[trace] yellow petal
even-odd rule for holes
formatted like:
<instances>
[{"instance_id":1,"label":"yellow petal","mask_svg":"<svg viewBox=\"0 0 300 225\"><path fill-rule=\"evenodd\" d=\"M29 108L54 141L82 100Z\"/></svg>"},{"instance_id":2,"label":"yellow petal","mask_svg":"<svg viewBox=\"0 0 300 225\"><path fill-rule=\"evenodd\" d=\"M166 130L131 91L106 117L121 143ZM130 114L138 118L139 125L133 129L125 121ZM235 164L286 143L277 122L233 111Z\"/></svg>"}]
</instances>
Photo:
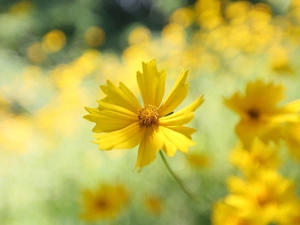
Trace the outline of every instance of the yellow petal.
<instances>
[{"instance_id":1,"label":"yellow petal","mask_svg":"<svg viewBox=\"0 0 300 225\"><path fill-rule=\"evenodd\" d=\"M235 130L236 133L242 142L243 142L245 149L249 150L253 142L256 137L260 138L263 142L267 144L268 142L273 141L277 143L282 136L283 128L280 124L276 123L270 123L262 121L260 122L255 122L247 120L242 120L236 125Z\"/></svg>"},{"instance_id":2,"label":"yellow petal","mask_svg":"<svg viewBox=\"0 0 300 225\"><path fill-rule=\"evenodd\" d=\"M128 86L126 86L121 82L120 81L119 87L122 92L123 90L123 92L131 103L133 107L139 110L140 108L141 110L141 106L134 94L130 91L131 90L126 87Z\"/></svg>"},{"instance_id":3,"label":"yellow petal","mask_svg":"<svg viewBox=\"0 0 300 225\"><path fill-rule=\"evenodd\" d=\"M101 85L100 88L103 92L104 94L108 95L108 86L104 85Z\"/></svg>"},{"instance_id":4,"label":"yellow petal","mask_svg":"<svg viewBox=\"0 0 300 225\"><path fill-rule=\"evenodd\" d=\"M165 153L170 157L172 157L176 152L178 148L177 147L172 141L172 138L171 140L165 136L164 137L164 146L162 148ZM178 127L173 127L169 128L172 129L174 131L182 134L188 138L191 139L191 134L195 132L197 130L188 127L180 126Z\"/></svg>"},{"instance_id":5,"label":"yellow petal","mask_svg":"<svg viewBox=\"0 0 300 225\"><path fill-rule=\"evenodd\" d=\"M284 113L286 114L269 115L265 117L266 116L262 116L262 120L264 119L270 123L283 123L287 122L296 123L300 121L300 119L299 114L295 113Z\"/></svg>"},{"instance_id":6,"label":"yellow petal","mask_svg":"<svg viewBox=\"0 0 300 225\"><path fill-rule=\"evenodd\" d=\"M194 146L195 144L196 143L183 134L171 128L163 127L161 125L160 130L166 139L172 143L177 149L185 153L188 152L188 147L190 146Z\"/></svg>"},{"instance_id":7,"label":"yellow petal","mask_svg":"<svg viewBox=\"0 0 300 225\"><path fill-rule=\"evenodd\" d=\"M188 85L189 84L185 83L187 78L188 72L188 70L183 70L180 75L176 81L168 96L166 98L164 102L158 111L161 116L164 116L170 113L171 112L180 105L181 102L185 99L188 92Z\"/></svg>"},{"instance_id":8,"label":"yellow petal","mask_svg":"<svg viewBox=\"0 0 300 225\"><path fill-rule=\"evenodd\" d=\"M202 95L193 102L179 111L167 116L163 117L162 116L159 120L160 125L165 126L177 126L182 125L189 122L193 117L193 113L204 101L203 95Z\"/></svg>"},{"instance_id":9,"label":"yellow petal","mask_svg":"<svg viewBox=\"0 0 300 225\"><path fill-rule=\"evenodd\" d=\"M93 108L85 107L85 109L91 114L84 115L83 118L92 122L94 122L94 116L90 116L96 114L100 113L99 112L99 109L97 108Z\"/></svg>"},{"instance_id":10,"label":"yellow petal","mask_svg":"<svg viewBox=\"0 0 300 225\"><path fill-rule=\"evenodd\" d=\"M271 82L267 83L260 79L257 80L253 82L248 82L246 89L245 99L248 104L254 104L258 105L263 106L267 109L274 107L277 103L283 99L284 95L284 90L282 86L280 85L275 85L275 84Z\"/></svg>"},{"instance_id":11,"label":"yellow petal","mask_svg":"<svg viewBox=\"0 0 300 225\"><path fill-rule=\"evenodd\" d=\"M124 84L120 84L121 87L122 85L122 88L118 88L112 83L108 80L107 83L107 96L112 100L114 104L120 106L129 110L135 113L136 113L142 108L133 94Z\"/></svg>"},{"instance_id":12,"label":"yellow petal","mask_svg":"<svg viewBox=\"0 0 300 225\"><path fill-rule=\"evenodd\" d=\"M109 132L122 129L123 128L133 123L138 122L138 118L136 117L128 116L128 115L113 111L103 110L99 111L99 109L97 114L91 114L84 117L89 120L96 123L96 125L93 130L93 132L99 132L97 133L104 132Z\"/></svg>"},{"instance_id":13,"label":"yellow petal","mask_svg":"<svg viewBox=\"0 0 300 225\"><path fill-rule=\"evenodd\" d=\"M175 131L181 133L187 137L191 139L191 135L197 131L198 130L189 127L181 126L178 126L174 127L168 127Z\"/></svg>"},{"instance_id":14,"label":"yellow petal","mask_svg":"<svg viewBox=\"0 0 300 225\"><path fill-rule=\"evenodd\" d=\"M137 114L127 109L110 103L104 102L100 100L101 101L98 101L99 106L99 110L102 111L102 110L106 110L119 113L125 115L129 116L130 117L136 118L137 116Z\"/></svg>"},{"instance_id":15,"label":"yellow petal","mask_svg":"<svg viewBox=\"0 0 300 225\"><path fill-rule=\"evenodd\" d=\"M162 98L163 98L165 87L165 83L166 75L164 71L160 71L160 72L157 71L156 62L155 60L152 60L148 63L142 63L143 71L143 73L137 72L137 79L140 91L145 105L148 104L158 107L160 106Z\"/></svg>"},{"instance_id":16,"label":"yellow petal","mask_svg":"<svg viewBox=\"0 0 300 225\"><path fill-rule=\"evenodd\" d=\"M287 103L283 108L284 111L288 112L292 112L299 113L300 111L300 99L298 100L297 100Z\"/></svg>"},{"instance_id":17,"label":"yellow petal","mask_svg":"<svg viewBox=\"0 0 300 225\"><path fill-rule=\"evenodd\" d=\"M240 93L236 92L231 98L224 98L224 104L239 115L240 116L245 119L248 118L247 110L248 106L248 102L246 101L245 101L244 97L241 96Z\"/></svg>"},{"instance_id":18,"label":"yellow petal","mask_svg":"<svg viewBox=\"0 0 300 225\"><path fill-rule=\"evenodd\" d=\"M120 149L130 149L138 145L141 141L144 135L142 129L141 131L140 126L138 122L136 122L120 130L115 131L104 134L100 134L96 136L98 140L93 141L99 145L99 149L103 150Z\"/></svg>"},{"instance_id":19,"label":"yellow petal","mask_svg":"<svg viewBox=\"0 0 300 225\"><path fill-rule=\"evenodd\" d=\"M174 156L177 150L177 148L169 139L165 138L164 140L164 144L162 148L163 151L170 157Z\"/></svg>"},{"instance_id":20,"label":"yellow petal","mask_svg":"<svg viewBox=\"0 0 300 225\"><path fill-rule=\"evenodd\" d=\"M161 117L159 120L160 127L161 126L178 126L183 125L191 121L194 116L194 113L192 112L185 112L187 113L179 114L179 115L175 113L169 116Z\"/></svg>"},{"instance_id":21,"label":"yellow petal","mask_svg":"<svg viewBox=\"0 0 300 225\"><path fill-rule=\"evenodd\" d=\"M141 129L145 130L144 135L144 136L139 147L137 160L136 164L135 169L139 168L141 169L145 166L151 163L156 157L157 152L162 148L163 144L163 137L161 133L162 132L157 131L157 128L151 126L147 127L145 126Z\"/></svg>"},{"instance_id":22,"label":"yellow petal","mask_svg":"<svg viewBox=\"0 0 300 225\"><path fill-rule=\"evenodd\" d=\"M97 108L93 108L85 107L86 110L90 113L97 113L99 110Z\"/></svg>"}]
</instances>

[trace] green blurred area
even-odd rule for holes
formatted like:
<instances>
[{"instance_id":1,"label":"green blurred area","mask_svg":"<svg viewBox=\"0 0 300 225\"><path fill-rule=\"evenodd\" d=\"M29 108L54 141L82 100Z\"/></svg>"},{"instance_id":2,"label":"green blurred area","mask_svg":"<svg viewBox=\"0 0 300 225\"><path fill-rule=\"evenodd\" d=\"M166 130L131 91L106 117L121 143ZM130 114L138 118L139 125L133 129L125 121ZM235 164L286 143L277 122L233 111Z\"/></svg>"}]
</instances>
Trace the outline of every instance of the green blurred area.
<instances>
[{"instance_id":1,"label":"green blurred area","mask_svg":"<svg viewBox=\"0 0 300 225\"><path fill-rule=\"evenodd\" d=\"M102 183L122 183L128 188L130 195L128 204L116 220L98 221L94 224L202 224L211 224L212 204L227 194L225 179L235 171L228 161L228 154L238 141L233 128L239 119L223 105L223 98L243 89L247 81L260 78L281 83L286 87L286 102L299 98L299 63L300 5L295 1L205 1L114 0L16 1L1 1L0 8L0 174L0 225L93 224L80 219L82 190L95 187ZM181 191L164 166L159 157L140 173L133 172L138 149L128 150L98 151L97 145L93 144L92 124L82 118L86 113L84 106L96 107L96 101L105 96L99 89L108 79L117 84L121 80L139 97L135 74L141 70L142 61L148 61L155 57L159 68L167 71L167 90L170 90L181 70L186 68L190 69L190 92L183 105L190 103L201 94L205 94L205 103L198 110L194 120L190 125L198 130L193 139L198 144L189 150L200 154L211 163L204 163L195 168L191 165L184 154L178 153L168 161L190 190L203 197L203 204L192 203ZM283 153L288 164L282 169L285 175L294 179L299 193L299 172L293 169L300 165ZM147 208L144 200L152 196L157 197L163 206L157 215Z\"/></svg>"}]
</instances>

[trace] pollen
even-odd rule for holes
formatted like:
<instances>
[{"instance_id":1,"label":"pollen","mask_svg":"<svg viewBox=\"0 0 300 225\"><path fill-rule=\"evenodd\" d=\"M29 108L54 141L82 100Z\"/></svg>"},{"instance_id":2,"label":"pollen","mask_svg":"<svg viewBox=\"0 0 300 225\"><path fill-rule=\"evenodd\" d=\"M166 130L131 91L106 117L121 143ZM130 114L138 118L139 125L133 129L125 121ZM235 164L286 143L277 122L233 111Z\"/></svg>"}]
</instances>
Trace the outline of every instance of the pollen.
<instances>
[{"instance_id":1,"label":"pollen","mask_svg":"<svg viewBox=\"0 0 300 225\"><path fill-rule=\"evenodd\" d=\"M158 122L159 116L158 112L158 108L152 105L148 104L149 105L145 105L145 107L140 110L139 109L138 117L140 124L143 125L149 126Z\"/></svg>"}]
</instances>

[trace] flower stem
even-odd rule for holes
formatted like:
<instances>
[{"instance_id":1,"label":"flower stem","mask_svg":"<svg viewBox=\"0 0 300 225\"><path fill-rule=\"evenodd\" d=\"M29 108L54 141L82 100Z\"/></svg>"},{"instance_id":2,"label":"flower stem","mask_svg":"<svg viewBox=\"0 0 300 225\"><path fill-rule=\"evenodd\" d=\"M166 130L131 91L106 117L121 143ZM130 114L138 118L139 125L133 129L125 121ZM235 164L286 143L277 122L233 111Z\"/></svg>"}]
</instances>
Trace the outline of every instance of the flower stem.
<instances>
[{"instance_id":1,"label":"flower stem","mask_svg":"<svg viewBox=\"0 0 300 225\"><path fill-rule=\"evenodd\" d=\"M190 198L195 201L197 201L197 199L194 195L189 192L182 181L174 172L171 168L166 160L165 156L163 155L162 151L159 151L161 157L164 163L167 168L167 169L175 180L185 194Z\"/></svg>"}]
</instances>

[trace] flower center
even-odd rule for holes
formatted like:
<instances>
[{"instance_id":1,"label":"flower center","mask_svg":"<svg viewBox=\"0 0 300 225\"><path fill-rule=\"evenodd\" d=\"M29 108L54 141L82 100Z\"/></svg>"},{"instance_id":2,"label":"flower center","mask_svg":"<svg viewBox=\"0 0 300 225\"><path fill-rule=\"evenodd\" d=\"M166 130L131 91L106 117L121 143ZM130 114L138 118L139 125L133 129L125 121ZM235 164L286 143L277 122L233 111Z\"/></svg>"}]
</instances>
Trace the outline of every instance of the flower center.
<instances>
[{"instance_id":1,"label":"flower center","mask_svg":"<svg viewBox=\"0 0 300 225\"><path fill-rule=\"evenodd\" d=\"M249 109L248 112L247 112L250 118L255 120L259 119L260 113L257 109L253 108L251 109Z\"/></svg>"},{"instance_id":2,"label":"flower center","mask_svg":"<svg viewBox=\"0 0 300 225\"><path fill-rule=\"evenodd\" d=\"M144 125L149 126L158 122L159 116L158 112L158 108L152 105L149 104L140 110L139 111L138 118L141 125Z\"/></svg>"},{"instance_id":3,"label":"flower center","mask_svg":"<svg viewBox=\"0 0 300 225\"><path fill-rule=\"evenodd\" d=\"M257 198L257 202L259 206L265 206L270 203L272 202L271 196L269 196L269 195L266 190L264 191L263 192L258 194Z\"/></svg>"},{"instance_id":4,"label":"flower center","mask_svg":"<svg viewBox=\"0 0 300 225\"><path fill-rule=\"evenodd\" d=\"M108 208L110 204L108 200L109 199L104 198L100 198L96 200L95 204L96 208L100 209L104 209Z\"/></svg>"}]
</instances>

